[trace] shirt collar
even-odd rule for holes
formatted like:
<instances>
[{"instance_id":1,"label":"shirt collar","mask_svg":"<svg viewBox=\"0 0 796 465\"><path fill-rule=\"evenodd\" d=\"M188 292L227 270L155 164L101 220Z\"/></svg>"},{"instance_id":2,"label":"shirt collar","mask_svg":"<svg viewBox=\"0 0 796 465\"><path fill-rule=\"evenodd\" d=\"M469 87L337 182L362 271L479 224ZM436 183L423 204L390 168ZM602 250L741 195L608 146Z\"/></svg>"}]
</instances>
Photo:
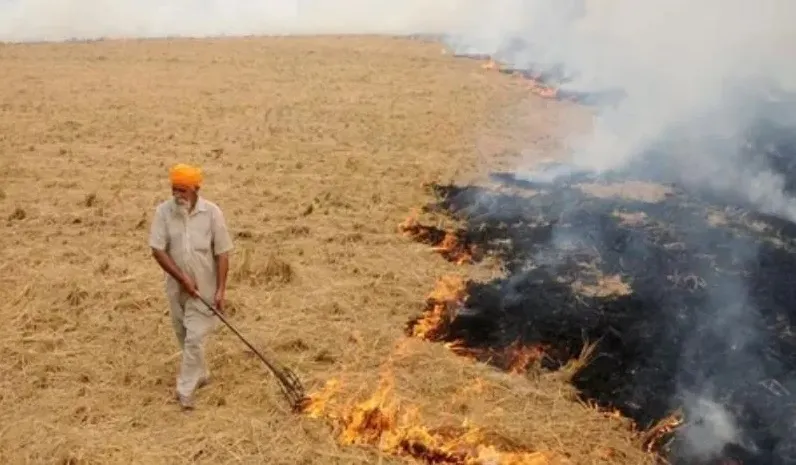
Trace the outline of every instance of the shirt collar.
<instances>
[{"instance_id":1,"label":"shirt collar","mask_svg":"<svg viewBox=\"0 0 796 465\"><path fill-rule=\"evenodd\" d=\"M206 200L201 197L198 197L195 207L195 212L205 212L207 209L207 204Z\"/></svg>"}]
</instances>

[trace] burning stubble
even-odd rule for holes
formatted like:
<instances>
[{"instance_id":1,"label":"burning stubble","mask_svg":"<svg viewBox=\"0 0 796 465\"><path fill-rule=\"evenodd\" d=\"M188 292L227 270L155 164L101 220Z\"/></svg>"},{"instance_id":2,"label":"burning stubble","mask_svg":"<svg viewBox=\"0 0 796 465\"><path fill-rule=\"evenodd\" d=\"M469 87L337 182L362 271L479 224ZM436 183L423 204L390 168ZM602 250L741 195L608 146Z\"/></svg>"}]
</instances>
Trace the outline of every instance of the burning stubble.
<instances>
[{"instance_id":1,"label":"burning stubble","mask_svg":"<svg viewBox=\"0 0 796 465\"><path fill-rule=\"evenodd\" d=\"M466 32L458 37L458 50L492 56L535 77L558 75L558 90L597 94L618 88L624 98L610 101L595 99L594 129L589 135L569 138L572 168L543 170L521 177L524 182L549 184L553 190L564 187L574 172L585 173L605 184L607 177L677 183L695 195L796 222L796 200L787 192L793 180L787 177L796 144L786 134L796 128L796 98L796 67L789 58L796 49L791 23L796 11L793 2L770 0L755 4L739 1L657 2L653 5L622 0L609 2L582 2L583 12L560 7L552 36L541 30L514 31L481 43L468 39ZM755 453L759 452L756 442L750 438L726 405L729 393L782 372L782 366L763 355L763 334L758 299L750 298L750 273L713 269L717 265L708 259L692 271L695 292L701 295L692 315L686 317L678 311L662 318L687 318L689 330L679 332L674 341L681 352L671 404L685 404L695 425L683 430L684 443L681 453L702 459L720 455L732 443ZM560 213L571 221L557 221L552 227L552 239L548 246L536 247L528 262L552 267L552 276L588 255L599 262L604 257L587 251L616 248L615 238L605 232L606 220L583 212L577 196L565 199ZM755 243L732 238L674 207L662 218L680 238L670 246L709 258L721 244L733 267L746 270L758 269L762 258ZM653 270L670 269L668 264L653 261L657 253L644 239L621 244L620 261L644 261ZM639 199L629 212L656 208ZM785 433L773 433L783 445L793 440ZM773 412L761 406L756 414L769 418ZM672 282L685 282L676 278L685 269L672 274ZM663 306L675 308L682 303L675 300ZM517 301L516 290L506 297ZM788 460L781 453L775 460Z\"/></svg>"},{"instance_id":2,"label":"burning stubble","mask_svg":"<svg viewBox=\"0 0 796 465\"><path fill-rule=\"evenodd\" d=\"M435 186L438 199L428 210L447 212L464 225L457 234L476 238L484 256L500 255L508 276L485 283L464 282L456 278L443 279L429 296L426 311L407 327L408 335L442 343L458 354L483 361L514 373L524 373L532 366L557 370L571 379L588 401L618 409L642 426L652 424L646 450L662 450L677 463L730 463L789 463L794 437L787 407L792 398L793 344L787 324L793 286L781 278L793 267L792 240L767 241L773 229L747 226L746 215L725 211L725 220L717 225L707 214L714 206L680 192L640 202L629 196L593 196L567 183L550 185L546 192L531 197L492 192L476 187ZM589 292L621 277L621 292ZM472 231L490 231L478 237ZM626 221L629 216L644 221Z\"/></svg>"},{"instance_id":3,"label":"burning stubble","mask_svg":"<svg viewBox=\"0 0 796 465\"><path fill-rule=\"evenodd\" d=\"M546 465L571 465L572 461L563 454L546 450L524 450L516 445L507 447L500 443L512 444L509 439L497 437L465 420L461 425L442 427L427 427L419 409L400 400L393 395L394 380L390 370L384 370L378 387L367 399L339 402L340 380L331 380L319 391L312 395L304 407L304 412L312 418L324 418L332 422L337 432L338 443L345 445L364 445L377 447L381 452L407 458L412 458L422 463L456 465L487 464Z\"/></svg>"},{"instance_id":4,"label":"burning stubble","mask_svg":"<svg viewBox=\"0 0 796 465\"><path fill-rule=\"evenodd\" d=\"M481 255L477 245L461 231L448 231L435 227L420 224L414 215L407 218L404 222L399 225L399 231L405 236L410 237L419 242L427 243L432 246L432 250L438 253L447 259L461 265L475 262L479 260Z\"/></svg>"}]
</instances>

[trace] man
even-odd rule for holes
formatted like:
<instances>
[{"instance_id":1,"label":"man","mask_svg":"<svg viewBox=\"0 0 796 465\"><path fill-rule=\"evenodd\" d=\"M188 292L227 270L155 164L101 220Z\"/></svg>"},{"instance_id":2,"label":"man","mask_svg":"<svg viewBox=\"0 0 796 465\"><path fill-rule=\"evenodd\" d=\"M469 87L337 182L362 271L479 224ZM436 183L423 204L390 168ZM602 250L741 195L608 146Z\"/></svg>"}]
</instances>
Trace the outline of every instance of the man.
<instances>
[{"instance_id":1,"label":"man","mask_svg":"<svg viewBox=\"0 0 796 465\"><path fill-rule=\"evenodd\" d=\"M198 297L202 297L209 303L213 303L218 311L223 311L230 252L233 246L221 209L215 204L201 197L199 191L203 176L200 168L178 163L169 171L172 193L172 198L157 205L151 226L149 242L154 258L165 273L165 289L170 308L172 323L183 355L176 383L176 397L184 409L193 409L193 391L209 382L209 375L204 356L204 341L209 332L214 329L218 318Z\"/></svg>"}]
</instances>

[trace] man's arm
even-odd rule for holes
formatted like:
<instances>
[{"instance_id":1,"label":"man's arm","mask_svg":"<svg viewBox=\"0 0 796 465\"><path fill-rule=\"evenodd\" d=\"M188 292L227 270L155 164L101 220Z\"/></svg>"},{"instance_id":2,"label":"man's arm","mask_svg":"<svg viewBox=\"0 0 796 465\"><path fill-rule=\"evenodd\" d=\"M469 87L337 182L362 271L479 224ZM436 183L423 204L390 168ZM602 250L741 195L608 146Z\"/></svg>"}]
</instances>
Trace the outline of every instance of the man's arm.
<instances>
[{"instance_id":1,"label":"man's arm","mask_svg":"<svg viewBox=\"0 0 796 465\"><path fill-rule=\"evenodd\" d=\"M187 289L193 288L191 281L176 264L172 258L163 250L152 247L153 256L162 269L170 275Z\"/></svg>"},{"instance_id":2,"label":"man's arm","mask_svg":"<svg viewBox=\"0 0 796 465\"><path fill-rule=\"evenodd\" d=\"M212 224L213 246L213 250L216 257L216 280L217 290L214 303L219 310L223 312L224 299L226 291L227 279L229 267L229 254L233 247L232 239L229 233L223 213L219 208L214 211Z\"/></svg>"},{"instance_id":3,"label":"man's arm","mask_svg":"<svg viewBox=\"0 0 796 465\"><path fill-rule=\"evenodd\" d=\"M218 255L217 254L216 261L217 280L216 284L218 289L226 290L227 279L229 267L229 252L225 252Z\"/></svg>"},{"instance_id":4,"label":"man's arm","mask_svg":"<svg viewBox=\"0 0 796 465\"><path fill-rule=\"evenodd\" d=\"M227 277L229 273L229 254L232 249L232 242L224 215L220 208L213 210L213 222L212 226L213 230L213 253L216 257L216 296L215 300L216 308L223 311L224 305L224 298L227 292Z\"/></svg>"}]
</instances>

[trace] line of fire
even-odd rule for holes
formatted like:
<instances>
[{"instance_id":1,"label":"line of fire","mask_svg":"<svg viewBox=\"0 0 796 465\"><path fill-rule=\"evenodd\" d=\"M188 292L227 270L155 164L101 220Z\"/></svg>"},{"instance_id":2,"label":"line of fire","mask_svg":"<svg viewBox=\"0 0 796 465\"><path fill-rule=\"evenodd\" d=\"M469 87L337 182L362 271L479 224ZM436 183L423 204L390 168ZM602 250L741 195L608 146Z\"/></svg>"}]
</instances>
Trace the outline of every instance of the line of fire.
<instances>
[{"instance_id":1,"label":"line of fire","mask_svg":"<svg viewBox=\"0 0 796 465\"><path fill-rule=\"evenodd\" d=\"M408 324L407 335L445 344L452 351L518 374L530 369L567 370L584 400L632 419L644 436L644 447L674 464L754 464L791 463L794 389L792 378L796 341L789 327L796 290L789 281L796 267L792 230L782 221L730 207L720 208L678 192L665 192L655 201L641 201L608 195L594 195L594 184L561 184L530 196L499 193L477 186L432 185L437 200L425 210L450 215L465 224L459 230L443 231L410 218L400 226L405 235L429 244L446 259L456 263L476 263L489 255L501 259L507 276L490 282L475 282L443 277L428 297L426 311ZM691 442L701 434L704 441L722 440L711 436L719 421L728 423L734 432L716 455L698 457ZM598 183L604 192L621 184L606 181ZM518 189L539 188L517 180Z\"/></svg>"}]
</instances>

